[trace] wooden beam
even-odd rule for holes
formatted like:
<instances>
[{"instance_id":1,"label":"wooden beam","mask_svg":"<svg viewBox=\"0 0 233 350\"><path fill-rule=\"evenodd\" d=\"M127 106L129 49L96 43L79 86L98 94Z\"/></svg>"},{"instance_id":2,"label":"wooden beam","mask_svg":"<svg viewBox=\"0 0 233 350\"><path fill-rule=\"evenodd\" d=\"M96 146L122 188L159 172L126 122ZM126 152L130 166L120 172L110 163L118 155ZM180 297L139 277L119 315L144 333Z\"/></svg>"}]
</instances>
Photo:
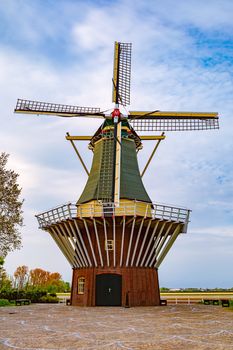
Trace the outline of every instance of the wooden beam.
<instances>
[{"instance_id":1,"label":"wooden beam","mask_svg":"<svg viewBox=\"0 0 233 350\"><path fill-rule=\"evenodd\" d=\"M154 257L153 255L152 260L149 266L151 267L153 265L157 258L166 241L169 234L174 223L172 222L171 222L166 230L165 234L162 236L159 242L156 242L155 246L154 244Z\"/></svg>"},{"instance_id":2,"label":"wooden beam","mask_svg":"<svg viewBox=\"0 0 233 350\"><path fill-rule=\"evenodd\" d=\"M145 242L147 238L148 233L151 225L152 219L150 219L148 223L148 224L145 235L144 236L143 241L141 245L140 252L139 252L136 264L136 268L137 267L140 261L141 256L144 246Z\"/></svg>"},{"instance_id":3,"label":"wooden beam","mask_svg":"<svg viewBox=\"0 0 233 350\"><path fill-rule=\"evenodd\" d=\"M123 221L122 232L121 247L120 263L120 267L122 266L123 260L124 243L125 229L125 216L124 214Z\"/></svg>"},{"instance_id":4,"label":"wooden beam","mask_svg":"<svg viewBox=\"0 0 233 350\"><path fill-rule=\"evenodd\" d=\"M155 243L153 244L152 245L152 249L151 247L150 252L145 264L145 266L149 266L148 265L153 254L154 252L155 254L155 247L157 243L157 241L156 243L157 239L155 239ZM157 237L159 242L161 236L162 236L163 231L166 224L166 222L164 222L161 227L159 233Z\"/></svg>"},{"instance_id":5,"label":"wooden beam","mask_svg":"<svg viewBox=\"0 0 233 350\"><path fill-rule=\"evenodd\" d=\"M79 152L73 141L74 140L70 140L71 143L80 161L83 166L84 169L88 176L89 176L89 172ZM67 137L69 137L69 133L67 133Z\"/></svg>"},{"instance_id":6,"label":"wooden beam","mask_svg":"<svg viewBox=\"0 0 233 350\"><path fill-rule=\"evenodd\" d=\"M141 140L149 141L152 140L162 140L166 138L166 136L164 135L141 135L139 136ZM89 141L91 140L93 136L82 136L84 135L75 136L67 135L66 138L66 140L79 141Z\"/></svg>"},{"instance_id":7,"label":"wooden beam","mask_svg":"<svg viewBox=\"0 0 233 350\"><path fill-rule=\"evenodd\" d=\"M84 224L86 231L89 243L93 258L95 266L97 267L97 262L93 246L89 231L88 226L85 219L83 219Z\"/></svg>"},{"instance_id":8,"label":"wooden beam","mask_svg":"<svg viewBox=\"0 0 233 350\"><path fill-rule=\"evenodd\" d=\"M95 218L93 218L94 227L97 243L99 253L100 261L102 267L104 266L103 261L101 250L99 238L97 227Z\"/></svg>"},{"instance_id":9,"label":"wooden beam","mask_svg":"<svg viewBox=\"0 0 233 350\"><path fill-rule=\"evenodd\" d=\"M88 260L89 266L92 267L92 265L89 254L86 248L86 246L83 239L81 232L78 225L77 220L74 219L73 221L77 230L78 234L79 237L81 242L87 258Z\"/></svg>"},{"instance_id":10,"label":"wooden beam","mask_svg":"<svg viewBox=\"0 0 233 350\"><path fill-rule=\"evenodd\" d=\"M109 261L109 252L106 246L108 238L107 235L106 221L104 217L103 216L104 228L104 232L105 240L104 245L106 252L107 264L108 268L110 266Z\"/></svg>"},{"instance_id":11,"label":"wooden beam","mask_svg":"<svg viewBox=\"0 0 233 350\"><path fill-rule=\"evenodd\" d=\"M141 176L142 178L147 169L157 149L162 139L163 138L160 139L158 140L148 160L141 174ZM164 135L164 131L161 135L161 137L165 136Z\"/></svg>"},{"instance_id":12,"label":"wooden beam","mask_svg":"<svg viewBox=\"0 0 233 350\"><path fill-rule=\"evenodd\" d=\"M208 118L213 119L218 118L218 113L216 112L189 112L169 111L130 111L129 114L130 119L134 119L131 117L135 117L135 119L138 117L143 117L143 119L165 118L169 118L174 119L172 118L185 119L199 119L203 118L206 119Z\"/></svg>"},{"instance_id":13,"label":"wooden beam","mask_svg":"<svg viewBox=\"0 0 233 350\"><path fill-rule=\"evenodd\" d=\"M147 141L156 140L163 140L167 137L164 135L164 133L161 135L139 135L140 139L145 141L149 140Z\"/></svg>"},{"instance_id":14,"label":"wooden beam","mask_svg":"<svg viewBox=\"0 0 233 350\"><path fill-rule=\"evenodd\" d=\"M66 140L73 141L89 141L91 140L92 136L72 136L67 133Z\"/></svg>"},{"instance_id":15,"label":"wooden beam","mask_svg":"<svg viewBox=\"0 0 233 350\"><path fill-rule=\"evenodd\" d=\"M141 234L141 232L145 218L142 218L141 221L137 236L137 238L135 244L133 253L131 262L131 266L133 266L133 264L137 248L139 240L139 238Z\"/></svg>"},{"instance_id":16,"label":"wooden beam","mask_svg":"<svg viewBox=\"0 0 233 350\"><path fill-rule=\"evenodd\" d=\"M144 262L148 253L149 250L152 242L155 236L156 231L159 224L160 220L158 220L155 225L152 233L150 237L149 243L147 245L146 250L144 254L143 258L140 265L141 267L143 266L147 266L143 264L145 263Z\"/></svg>"},{"instance_id":17,"label":"wooden beam","mask_svg":"<svg viewBox=\"0 0 233 350\"><path fill-rule=\"evenodd\" d=\"M155 265L155 268L159 268L160 265L168 252L172 246L176 239L180 233L182 228L182 224L178 224L177 228L175 230L171 236L170 237L164 248L161 253Z\"/></svg>"},{"instance_id":18,"label":"wooden beam","mask_svg":"<svg viewBox=\"0 0 233 350\"><path fill-rule=\"evenodd\" d=\"M134 231L134 229L136 217L134 215L133 225L132 223L130 238L128 249L127 255L126 266L127 267L128 267L130 254L132 242Z\"/></svg>"},{"instance_id":19,"label":"wooden beam","mask_svg":"<svg viewBox=\"0 0 233 350\"><path fill-rule=\"evenodd\" d=\"M63 242L61 242L59 237L57 233L53 228L54 227L50 227L50 228L46 230L51 236L56 243L59 248L62 252L72 267L73 267L73 262L68 253L66 250L66 248L63 244Z\"/></svg>"},{"instance_id":20,"label":"wooden beam","mask_svg":"<svg viewBox=\"0 0 233 350\"><path fill-rule=\"evenodd\" d=\"M81 258L84 267L87 267L88 265L88 263L80 243L79 240L80 240L76 232L76 231L73 226L73 221L68 221L68 223L74 236L75 238L76 236L76 244L78 247L82 257L82 260Z\"/></svg>"}]
</instances>

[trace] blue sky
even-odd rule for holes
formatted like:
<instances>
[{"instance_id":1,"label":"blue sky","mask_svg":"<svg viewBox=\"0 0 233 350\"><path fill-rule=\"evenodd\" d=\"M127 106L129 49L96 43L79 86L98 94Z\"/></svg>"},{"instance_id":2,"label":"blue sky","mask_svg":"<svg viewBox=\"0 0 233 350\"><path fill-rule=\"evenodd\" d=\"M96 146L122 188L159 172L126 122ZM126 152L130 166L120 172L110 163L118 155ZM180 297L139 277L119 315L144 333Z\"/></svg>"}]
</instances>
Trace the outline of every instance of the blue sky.
<instances>
[{"instance_id":1,"label":"blue sky","mask_svg":"<svg viewBox=\"0 0 233 350\"><path fill-rule=\"evenodd\" d=\"M78 198L86 181L86 177L71 147L65 139L66 132L79 135L92 134L100 122L82 119L70 120L58 118L15 115L13 111L17 98L21 98L69 104L99 107L104 110L112 107L111 98L111 83L114 40L133 43L131 109L145 110L219 111L221 130L213 131L167 133L167 139L162 142L153 162L144 178L144 182L151 198L156 202L180 205L192 209L191 221L187 234L179 237L160 269L160 285L171 287L233 287L233 273L229 267L233 264L233 214L232 159L233 143L232 139L233 53L233 2L226 0L187 1L181 0L173 1L169 0L157 1L67 1L9 0L0 4L0 83L1 123L0 138L1 150L10 153L10 166L20 174L20 183L23 189L25 225L23 229L23 248L9 255L6 260L6 268L11 275L18 265L26 264L31 268L39 267L52 271L59 271L67 281L71 278L71 268L47 233L39 230L34 215L55 206ZM153 145L146 143L139 159L141 168ZM81 144L80 149L90 167L91 153L87 149L87 144Z\"/></svg>"}]
</instances>

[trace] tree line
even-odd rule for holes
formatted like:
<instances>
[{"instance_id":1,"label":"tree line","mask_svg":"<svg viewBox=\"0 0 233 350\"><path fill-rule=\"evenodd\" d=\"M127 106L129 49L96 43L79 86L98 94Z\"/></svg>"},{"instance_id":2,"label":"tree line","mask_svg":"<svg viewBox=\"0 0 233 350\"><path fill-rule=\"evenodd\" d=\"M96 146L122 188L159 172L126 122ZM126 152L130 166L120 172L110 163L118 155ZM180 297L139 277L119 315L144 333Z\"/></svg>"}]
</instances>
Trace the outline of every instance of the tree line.
<instances>
[{"instance_id":1,"label":"tree line","mask_svg":"<svg viewBox=\"0 0 233 350\"><path fill-rule=\"evenodd\" d=\"M3 258L0 261L0 291L5 290L12 290L10 289L19 290L33 290L38 289L43 290L49 293L70 292L70 286L69 282L63 281L60 273L56 272L51 272L38 268L33 269L29 270L28 266L22 265L23 266L18 266L13 276L8 276L3 266Z\"/></svg>"}]
</instances>

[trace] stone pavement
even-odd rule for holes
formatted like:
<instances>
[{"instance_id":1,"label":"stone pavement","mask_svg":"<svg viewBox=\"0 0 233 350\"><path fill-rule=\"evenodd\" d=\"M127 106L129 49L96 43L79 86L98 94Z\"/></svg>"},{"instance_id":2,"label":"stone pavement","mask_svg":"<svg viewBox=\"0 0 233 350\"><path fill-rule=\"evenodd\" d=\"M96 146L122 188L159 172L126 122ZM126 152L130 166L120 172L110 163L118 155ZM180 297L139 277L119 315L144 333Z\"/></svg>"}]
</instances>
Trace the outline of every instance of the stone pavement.
<instances>
[{"instance_id":1,"label":"stone pavement","mask_svg":"<svg viewBox=\"0 0 233 350\"><path fill-rule=\"evenodd\" d=\"M63 304L35 304L35 305L12 307L0 307L0 350L18 349L31 350L53 350L57 349L68 350L93 350L97 349L110 350L139 350L143 349L164 350L218 350L233 350L233 311L220 306L204 305L172 305L160 307L138 307L126 309L119 307L92 307L88 308L67 306Z\"/></svg>"}]
</instances>

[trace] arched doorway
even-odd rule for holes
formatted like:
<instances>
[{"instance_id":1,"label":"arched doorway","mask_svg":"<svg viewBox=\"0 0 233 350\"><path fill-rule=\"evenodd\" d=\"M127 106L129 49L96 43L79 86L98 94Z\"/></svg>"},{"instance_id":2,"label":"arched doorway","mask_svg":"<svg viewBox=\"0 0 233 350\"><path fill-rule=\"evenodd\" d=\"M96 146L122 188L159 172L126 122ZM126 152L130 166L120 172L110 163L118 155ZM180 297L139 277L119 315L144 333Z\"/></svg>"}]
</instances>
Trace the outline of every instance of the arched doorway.
<instances>
[{"instance_id":1,"label":"arched doorway","mask_svg":"<svg viewBox=\"0 0 233 350\"><path fill-rule=\"evenodd\" d=\"M100 275L96 275L96 306L121 306L122 304L121 295L122 297L122 276L118 274L98 274Z\"/></svg>"}]
</instances>

